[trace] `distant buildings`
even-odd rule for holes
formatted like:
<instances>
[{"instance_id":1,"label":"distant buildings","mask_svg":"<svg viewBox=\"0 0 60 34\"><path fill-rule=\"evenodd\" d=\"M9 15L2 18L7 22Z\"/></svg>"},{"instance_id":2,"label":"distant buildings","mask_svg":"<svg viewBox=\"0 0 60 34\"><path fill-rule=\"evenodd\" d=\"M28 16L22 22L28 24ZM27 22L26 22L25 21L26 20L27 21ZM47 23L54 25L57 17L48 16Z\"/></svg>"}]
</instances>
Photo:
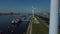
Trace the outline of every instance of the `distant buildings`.
<instances>
[{"instance_id":1,"label":"distant buildings","mask_svg":"<svg viewBox=\"0 0 60 34\"><path fill-rule=\"evenodd\" d=\"M16 13L10 12L12 13L0 13L0 15L19 15L21 13Z\"/></svg>"}]
</instances>

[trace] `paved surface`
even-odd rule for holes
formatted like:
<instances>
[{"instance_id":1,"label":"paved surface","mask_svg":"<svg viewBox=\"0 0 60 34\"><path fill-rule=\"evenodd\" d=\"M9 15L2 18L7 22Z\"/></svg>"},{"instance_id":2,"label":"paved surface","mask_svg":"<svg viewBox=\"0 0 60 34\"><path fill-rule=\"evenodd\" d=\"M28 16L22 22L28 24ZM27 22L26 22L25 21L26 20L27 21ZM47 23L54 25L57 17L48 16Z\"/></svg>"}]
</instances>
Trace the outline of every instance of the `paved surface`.
<instances>
[{"instance_id":1,"label":"paved surface","mask_svg":"<svg viewBox=\"0 0 60 34\"><path fill-rule=\"evenodd\" d=\"M33 20L35 21L32 23L39 24L39 22L35 16Z\"/></svg>"}]
</instances>

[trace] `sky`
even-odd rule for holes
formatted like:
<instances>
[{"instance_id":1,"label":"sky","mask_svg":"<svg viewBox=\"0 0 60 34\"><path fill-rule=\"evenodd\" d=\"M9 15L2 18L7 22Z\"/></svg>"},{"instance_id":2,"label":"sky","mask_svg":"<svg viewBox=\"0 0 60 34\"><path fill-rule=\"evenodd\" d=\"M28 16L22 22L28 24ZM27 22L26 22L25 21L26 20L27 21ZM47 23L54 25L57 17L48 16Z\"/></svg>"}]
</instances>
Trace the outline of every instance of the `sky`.
<instances>
[{"instance_id":1,"label":"sky","mask_svg":"<svg viewBox=\"0 0 60 34\"><path fill-rule=\"evenodd\" d=\"M32 11L32 6L37 9L36 10L35 12L41 12L45 10L49 9L50 5L50 0L0 0L0 13L4 12L2 13L14 12L19 13L20 12L24 12L22 13L26 12L27 13Z\"/></svg>"}]
</instances>

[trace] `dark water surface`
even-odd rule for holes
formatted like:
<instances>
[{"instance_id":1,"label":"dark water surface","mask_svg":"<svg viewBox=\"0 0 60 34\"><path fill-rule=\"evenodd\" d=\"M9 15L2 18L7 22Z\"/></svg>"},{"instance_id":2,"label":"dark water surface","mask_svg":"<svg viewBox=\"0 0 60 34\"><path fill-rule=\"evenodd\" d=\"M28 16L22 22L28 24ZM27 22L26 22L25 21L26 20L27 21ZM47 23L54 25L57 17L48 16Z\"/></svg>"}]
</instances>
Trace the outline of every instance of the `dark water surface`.
<instances>
[{"instance_id":1,"label":"dark water surface","mask_svg":"<svg viewBox=\"0 0 60 34\"><path fill-rule=\"evenodd\" d=\"M11 27L11 22L13 19L17 19L23 17L23 15L2 15L4 16L0 16L0 31L4 32L4 34L7 34L8 30L8 26L10 26L9 30L10 32L14 29ZM14 31L18 34L18 33L23 34L25 31L26 33L26 31L29 21L23 21L22 23L18 24L18 26L15 30L17 31ZM31 16L25 16L25 18L24 16L25 20L30 20Z\"/></svg>"}]
</instances>

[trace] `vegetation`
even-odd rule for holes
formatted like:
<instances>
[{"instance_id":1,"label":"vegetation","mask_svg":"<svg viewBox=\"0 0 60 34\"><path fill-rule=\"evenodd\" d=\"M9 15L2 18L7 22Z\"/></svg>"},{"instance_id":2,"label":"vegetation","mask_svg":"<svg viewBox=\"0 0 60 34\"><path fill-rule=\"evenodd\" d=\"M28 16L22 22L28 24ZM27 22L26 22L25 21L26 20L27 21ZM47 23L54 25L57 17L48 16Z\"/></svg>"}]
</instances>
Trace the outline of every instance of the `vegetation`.
<instances>
[{"instance_id":1,"label":"vegetation","mask_svg":"<svg viewBox=\"0 0 60 34\"><path fill-rule=\"evenodd\" d=\"M41 16L37 16L43 20L49 25L49 19Z\"/></svg>"},{"instance_id":2,"label":"vegetation","mask_svg":"<svg viewBox=\"0 0 60 34\"><path fill-rule=\"evenodd\" d=\"M48 27L47 29L44 25L40 24L33 24L33 29L32 27L33 31L32 29L32 34L48 34Z\"/></svg>"},{"instance_id":3,"label":"vegetation","mask_svg":"<svg viewBox=\"0 0 60 34\"><path fill-rule=\"evenodd\" d=\"M46 27L46 25L44 25L46 23L49 26L49 19L48 18L45 18L41 16L35 16L37 18L40 23L40 24L35 24L32 22L32 34L49 34L49 27ZM58 30L58 33L60 34L60 29ZM38 18L39 17L39 18ZM32 20L33 21L33 20Z\"/></svg>"},{"instance_id":4,"label":"vegetation","mask_svg":"<svg viewBox=\"0 0 60 34\"><path fill-rule=\"evenodd\" d=\"M38 19L38 20L40 22L39 24L35 24L32 22L32 34L48 34L48 28L44 24L42 24L42 21L40 21L41 19ZM33 20L32 20L33 21Z\"/></svg>"},{"instance_id":5,"label":"vegetation","mask_svg":"<svg viewBox=\"0 0 60 34\"><path fill-rule=\"evenodd\" d=\"M41 18L37 19L41 22L45 21L44 22L46 23L46 21L48 26L49 24L49 19L47 18L41 17L43 16L37 16ZM59 34L60 34L60 28L59 26L58 33ZM40 21L40 19L41 19L41 20ZM43 25L43 24L42 23L42 25ZM46 27L45 26L45 28L46 28Z\"/></svg>"}]
</instances>

